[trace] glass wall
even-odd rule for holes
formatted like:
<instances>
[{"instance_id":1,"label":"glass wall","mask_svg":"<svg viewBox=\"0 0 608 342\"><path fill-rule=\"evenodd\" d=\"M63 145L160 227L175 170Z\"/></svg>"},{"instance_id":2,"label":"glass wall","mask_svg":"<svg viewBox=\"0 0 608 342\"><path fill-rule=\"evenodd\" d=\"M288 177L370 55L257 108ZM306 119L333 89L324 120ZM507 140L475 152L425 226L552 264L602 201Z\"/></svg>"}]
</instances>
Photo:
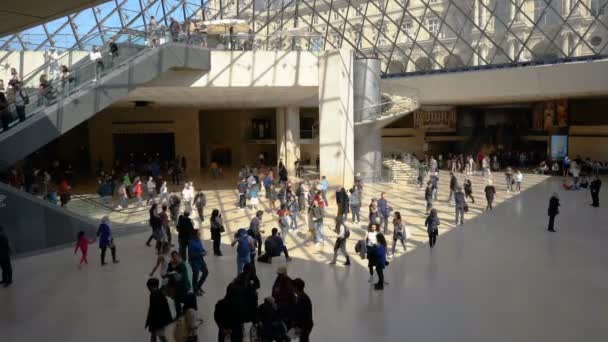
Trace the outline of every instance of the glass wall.
<instances>
[{"instance_id":1,"label":"glass wall","mask_svg":"<svg viewBox=\"0 0 608 342\"><path fill-rule=\"evenodd\" d=\"M231 18L246 23L249 33L256 36L256 46L264 44L283 49L288 48L315 51L338 48L354 50L358 56L380 57L386 74L541 61L548 62L587 56L597 57L608 54L608 0L310 0L211 0L193 1L171 0L115 0L0 39L0 50L89 49L91 45L104 44L110 38L103 32L132 30L147 31L153 16L159 26L169 26L171 17L181 23L225 20L228 29ZM0 60L0 67L8 67Z\"/></svg>"}]
</instances>

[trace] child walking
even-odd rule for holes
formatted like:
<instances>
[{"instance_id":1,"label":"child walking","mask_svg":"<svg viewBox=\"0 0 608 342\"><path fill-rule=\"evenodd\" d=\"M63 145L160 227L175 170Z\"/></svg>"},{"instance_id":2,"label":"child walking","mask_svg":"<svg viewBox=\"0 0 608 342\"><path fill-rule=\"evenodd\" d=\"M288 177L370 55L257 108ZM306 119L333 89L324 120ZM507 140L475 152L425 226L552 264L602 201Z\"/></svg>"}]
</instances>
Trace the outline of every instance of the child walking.
<instances>
[{"instance_id":1,"label":"child walking","mask_svg":"<svg viewBox=\"0 0 608 342\"><path fill-rule=\"evenodd\" d=\"M74 253L75 255L80 248L81 252L81 258L78 266L79 270L81 268L83 264L88 265L87 254L88 256L88 245L91 244L95 243L95 240L90 240L85 236L85 232L84 231L80 231L77 236L77 241Z\"/></svg>"}]
</instances>

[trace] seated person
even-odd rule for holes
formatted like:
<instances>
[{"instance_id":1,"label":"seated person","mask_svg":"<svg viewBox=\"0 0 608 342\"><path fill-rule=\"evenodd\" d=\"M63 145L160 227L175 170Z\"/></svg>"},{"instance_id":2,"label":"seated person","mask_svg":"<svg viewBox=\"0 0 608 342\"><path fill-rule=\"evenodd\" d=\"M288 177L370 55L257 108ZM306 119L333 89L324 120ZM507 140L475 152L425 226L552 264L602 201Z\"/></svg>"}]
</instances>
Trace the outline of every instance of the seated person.
<instances>
[{"instance_id":1,"label":"seated person","mask_svg":"<svg viewBox=\"0 0 608 342\"><path fill-rule=\"evenodd\" d=\"M552 165L551 169L553 174L556 175L558 174L559 170L559 166L558 162L554 160L552 164Z\"/></svg>"},{"instance_id":2,"label":"seated person","mask_svg":"<svg viewBox=\"0 0 608 342\"><path fill-rule=\"evenodd\" d=\"M271 236L267 238L264 244L265 249L265 253L258 258L258 262L271 263L272 257L278 257L282 253L284 254L287 261L291 261L286 247L279 233L277 228L273 228L271 232Z\"/></svg>"},{"instance_id":3,"label":"seated person","mask_svg":"<svg viewBox=\"0 0 608 342\"><path fill-rule=\"evenodd\" d=\"M562 183L562 188L565 190L575 190L575 186L573 185L568 184L568 181L566 180L565 179Z\"/></svg>"},{"instance_id":4,"label":"seated person","mask_svg":"<svg viewBox=\"0 0 608 342\"><path fill-rule=\"evenodd\" d=\"M549 169L545 161L541 161L541 162L538 168L538 172L544 175Z\"/></svg>"}]
</instances>

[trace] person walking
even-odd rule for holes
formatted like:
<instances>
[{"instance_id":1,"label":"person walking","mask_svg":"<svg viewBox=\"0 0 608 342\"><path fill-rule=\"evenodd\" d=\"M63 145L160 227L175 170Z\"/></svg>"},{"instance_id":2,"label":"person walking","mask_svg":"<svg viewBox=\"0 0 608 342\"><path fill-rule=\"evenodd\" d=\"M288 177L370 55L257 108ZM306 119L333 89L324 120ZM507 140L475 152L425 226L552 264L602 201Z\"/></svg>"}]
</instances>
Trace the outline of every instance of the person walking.
<instances>
[{"instance_id":1,"label":"person walking","mask_svg":"<svg viewBox=\"0 0 608 342\"><path fill-rule=\"evenodd\" d=\"M164 233L162 229L162 220L158 212L158 205L155 203L153 203L149 211L149 224L152 230L152 232L146 243L146 246L150 246L151 241L154 239L156 240L156 247L158 251L158 249Z\"/></svg>"},{"instance_id":2,"label":"person walking","mask_svg":"<svg viewBox=\"0 0 608 342\"><path fill-rule=\"evenodd\" d=\"M523 181L523 175L520 170L517 170L515 174L515 186L517 193L520 193L521 191L521 185Z\"/></svg>"},{"instance_id":3,"label":"person walking","mask_svg":"<svg viewBox=\"0 0 608 342\"><path fill-rule=\"evenodd\" d=\"M560 203L558 195L555 191L551 197L549 201L548 213L549 219L548 227L548 231L553 232L555 232L554 225L555 218L559 213L559 209Z\"/></svg>"},{"instance_id":4,"label":"person walking","mask_svg":"<svg viewBox=\"0 0 608 342\"><path fill-rule=\"evenodd\" d=\"M262 253L262 235L263 231L261 229L262 224L262 220L264 212L261 210L256 211L256 215L250 222L248 233L251 236L256 240L257 248L257 253L259 257Z\"/></svg>"},{"instance_id":5,"label":"person walking","mask_svg":"<svg viewBox=\"0 0 608 342\"><path fill-rule=\"evenodd\" d=\"M171 250L170 246L168 242L163 242L158 253L157 259L155 265L151 271L149 275L151 279L154 275L157 270L160 277L165 278L171 257Z\"/></svg>"},{"instance_id":6,"label":"person walking","mask_svg":"<svg viewBox=\"0 0 608 342\"><path fill-rule=\"evenodd\" d=\"M393 242L391 254L394 256L396 249L397 242L399 241L403 247L404 251L407 249L406 244L407 237L405 225L402 219L400 212L395 212L393 222L394 229L393 232Z\"/></svg>"},{"instance_id":7,"label":"person walking","mask_svg":"<svg viewBox=\"0 0 608 342\"><path fill-rule=\"evenodd\" d=\"M168 278L168 284L169 292L173 294L173 297L176 315L177 316L182 315L182 305L184 302L187 295L191 288L191 283L188 276L188 269L180 255L176 250L171 253L171 260L168 266L165 277Z\"/></svg>"},{"instance_id":8,"label":"person walking","mask_svg":"<svg viewBox=\"0 0 608 342\"><path fill-rule=\"evenodd\" d=\"M457 190L458 186L458 181L456 177L453 172L450 172L449 195L447 201L447 202L449 205L451 201Z\"/></svg>"},{"instance_id":9,"label":"person walking","mask_svg":"<svg viewBox=\"0 0 608 342\"><path fill-rule=\"evenodd\" d=\"M330 263L330 265L335 265L339 251L344 255L346 259L345 266L350 266L350 259L347 253L346 245L349 237L350 237L350 231L348 227L344 224L344 220L340 217L336 217L336 232L338 235L335 242L334 247L334 254L333 259Z\"/></svg>"},{"instance_id":10,"label":"person walking","mask_svg":"<svg viewBox=\"0 0 608 342\"><path fill-rule=\"evenodd\" d=\"M0 266L2 273L2 281L0 282L5 288L11 285L13 281L13 274L11 260L11 255L13 251L11 244L6 234L3 226L0 226Z\"/></svg>"},{"instance_id":11,"label":"person walking","mask_svg":"<svg viewBox=\"0 0 608 342\"><path fill-rule=\"evenodd\" d=\"M385 237L382 233L377 233L377 239L378 243L375 249L376 256L375 257L375 264L376 270L378 277L378 282L374 284L374 290L383 290L385 285L384 276L384 270L387 264L387 243Z\"/></svg>"},{"instance_id":12,"label":"person walking","mask_svg":"<svg viewBox=\"0 0 608 342\"><path fill-rule=\"evenodd\" d=\"M110 67L113 69L115 60L119 57L119 50L118 46L114 40L110 38L108 46L109 47L110 63Z\"/></svg>"},{"instance_id":13,"label":"person walking","mask_svg":"<svg viewBox=\"0 0 608 342\"><path fill-rule=\"evenodd\" d=\"M437 173L433 173L430 177L431 187L433 197L432 195L432 197L433 201L437 200L438 189L439 183L439 178Z\"/></svg>"},{"instance_id":14,"label":"person walking","mask_svg":"<svg viewBox=\"0 0 608 342\"><path fill-rule=\"evenodd\" d=\"M592 199L592 204L590 204L594 207L599 207L599 195L602 183L599 177L600 176L595 176L589 187Z\"/></svg>"},{"instance_id":15,"label":"person walking","mask_svg":"<svg viewBox=\"0 0 608 342\"><path fill-rule=\"evenodd\" d=\"M493 184L492 180L488 180L488 182L484 190L487 202L486 210L493 210L493 203L496 192L496 190Z\"/></svg>"},{"instance_id":16,"label":"person walking","mask_svg":"<svg viewBox=\"0 0 608 342\"><path fill-rule=\"evenodd\" d=\"M475 203L475 199L473 195L472 181L471 180L469 176L467 176L463 184L464 188L465 198L467 198L467 197L471 199L472 203Z\"/></svg>"},{"instance_id":17,"label":"person walking","mask_svg":"<svg viewBox=\"0 0 608 342\"><path fill-rule=\"evenodd\" d=\"M189 260L192 271L192 289L197 296L202 296L204 292L202 288L209 274L208 268L204 258L206 255L206 251L201 240L201 231L197 230L190 238L188 246L188 252Z\"/></svg>"},{"instance_id":18,"label":"person walking","mask_svg":"<svg viewBox=\"0 0 608 342\"><path fill-rule=\"evenodd\" d=\"M156 196L156 184L153 178L154 177L149 177L149 178L146 184L146 188L147 196L146 205L150 205L150 202L154 202L154 200Z\"/></svg>"},{"instance_id":19,"label":"person walking","mask_svg":"<svg viewBox=\"0 0 608 342\"><path fill-rule=\"evenodd\" d=\"M463 225L464 221L464 214L467 210L466 208L467 206L465 196L463 192L462 193L462 188L459 186L456 190L456 192L454 196L455 202L455 225Z\"/></svg>"},{"instance_id":20,"label":"person walking","mask_svg":"<svg viewBox=\"0 0 608 342\"><path fill-rule=\"evenodd\" d=\"M236 259L237 267L237 277L243 271L244 265L251 262L250 256L252 248L252 243L254 247L256 242L250 242L250 239L254 239L248 235L245 229L239 229L235 235L234 240L231 245L232 246L237 245L237 255Z\"/></svg>"},{"instance_id":21,"label":"person walking","mask_svg":"<svg viewBox=\"0 0 608 342\"><path fill-rule=\"evenodd\" d=\"M327 181L326 176L322 176L322 178L320 184L321 195L325 205L325 206L323 207L328 206L327 193L329 186L328 179Z\"/></svg>"},{"instance_id":22,"label":"person walking","mask_svg":"<svg viewBox=\"0 0 608 342\"><path fill-rule=\"evenodd\" d=\"M80 249L81 253L81 258L78 267L80 270L83 264L88 265L88 258L87 260L88 252L88 247L89 245L94 243L96 241L94 240L90 240L85 236L85 232L84 231L80 231L77 236L76 246L75 247L74 254L76 254Z\"/></svg>"},{"instance_id":23,"label":"person walking","mask_svg":"<svg viewBox=\"0 0 608 342\"><path fill-rule=\"evenodd\" d=\"M197 213L199 218L200 226L205 220L204 213L204 209L206 206L207 202L206 197L203 191L199 191L196 195L194 199L194 205L197 211Z\"/></svg>"},{"instance_id":24,"label":"person walking","mask_svg":"<svg viewBox=\"0 0 608 342\"><path fill-rule=\"evenodd\" d=\"M176 226L178 233L178 239L179 253L182 259L182 260L186 260L187 255L187 250L190 238L194 235L194 228L192 220L190 218L190 212L185 210L184 214L179 216L178 221Z\"/></svg>"},{"instance_id":25,"label":"person walking","mask_svg":"<svg viewBox=\"0 0 608 342\"><path fill-rule=\"evenodd\" d=\"M349 190L350 194L349 203L351 211L352 218L352 222L359 224L360 222L361 197L361 191L359 190L355 187L353 187L353 188Z\"/></svg>"},{"instance_id":26,"label":"person walking","mask_svg":"<svg viewBox=\"0 0 608 342\"><path fill-rule=\"evenodd\" d=\"M292 325L299 333L299 342L309 342L309 336L314 326L313 317L313 310L312 303L309 296L304 291L305 283L301 278L297 278L292 281L295 292L295 299L294 312L292 321Z\"/></svg>"},{"instance_id":27,"label":"person walking","mask_svg":"<svg viewBox=\"0 0 608 342\"><path fill-rule=\"evenodd\" d=\"M230 283L227 287L225 297L218 301L215 306L214 319L218 327L218 342L223 342L227 341L234 342L243 342L243 326L242 305L240 292L241 288L238 284Z\"/></svg>"},{"instance_id":28,"label":"person walking","mask_svg":"<svg viewBox=\"0 0 608 342\"><path fill-rule=\"evenodd\" d=\"M242 178L240 182L237 185L237 189L239 197L239 209L243 211L246 205L246 198L248 190L248 185L246 179L247 178Z\"/></svg>"},{"instance_id":29,"label":"person walking","mask_svg":"<svg viewBox=\"0 0 608 342\"><path fill-rule=\"evenodd\" d=\"M222 253L220 249L221 243L221 235L224 229L222 218L222 216L217 208L212 211L210 223L211 222L210 232L211 230L211 238L213 242L213 250L214 256L222 256Z\"/></svg>"},{"instance_id":30,"label":"person walking","mask_svg":"<svg viewBox=\"0 0 608 342\"><path fill-rule=\"evenodd\" d=\"M161 238L163 242L168 242L170 246L172 239L172 235L169 218L168 210L167 205L163 205L161 211L159 215L161 222L161 230L162 238Z\"/></svg>"},{"instance_id":31,"label":"person walking","mask_svg":"<svg viewBox=\"0 0 608 342\"><path fill-rule=\"evenodd\" d=\"M146 284L147 287L150 292L149 301L149 306L145 326L151 334L151 342L156 342L158 338L162 342L168 342L165 330L167 326L171 324L173 320L167 299L160 287L160 283L158 279L154 278L149 278Z\"/></svg>"},{"instance_id":32,"label":"person walking","mask_svg":"<svg viewBox=\"0 0 608 342\"><path fill-rule=\"evenodd\" d=\"M318 247L325 242L324 227L323 228L324 211L319 206L318 201L314 201L311 208L315 234L315 240Z\"/></svg>"},{"instance_id":33,"label":"person walking","mask_svg":"<svg viewBox=\"0 0 608 342\"><path fill-rule=\"evenodd\" d=\"M101 77L104 70L104 65L101 52L99 50L97 46L94 46L92 50L89 55L91 62L95 63L95 77L93 81L95 82L96 81Z\"/></svg>"},{"instance_id":34,"label":"person walking","mask_svg":"<svg viewBox=\"0 0 608 342\"><path fill-rule=\"evenodd\" d=\"M385 236L388 232L388 228L390 212L392 211L392 209L389 204L389 203L385 197L385 192L381 192L380 197L381 198L377 201L378 211L379 216L381 219L381 228Z\"/></svg>"},{"instance_id":35,"label":"person walking","mask_svg":"<svg viewBox=\"0 0 608 342\"><path fill-rule=\"evenodd\" d=\"M97 236L99 243L99 247L101 250L101 265L104 266L106 265L105 258L106 252L108 248L110 248L112 259L115 264L119 262L116 256L116 247L112 235L109 217L107 216L102 217L100 226L98 228L96 236Z\"/></svg>"},{"instance_id":36,"label":"person walking","mask_svg":"<svg viewBox=\"0 0 608 342\"><path fill-rule=\"evenodd\" d=\"M513 182L514 184L513 173L511 167L508 167L505 172L505 179L507 190L507 192L509 192L513 191Z\"/></svg>"},{"instance_id":37,"label":"person walking","mask_svg":"<svg viewBox=\"0 0 608 342\"><path fill-rule=\"evenodd\" d=\"M436 243L436 241L438 233L438 226L440 225L440 221L437 214L437 210L433 208L430 212L425 221L425 226L427 227L427 231L429 238L429 244L432 249Z\"/></svg>"},{"instance_id":38,"label":"person walking","mask_svg":"<svg viewBox=\"0 0 608 342\"><path fill-rule=\"evenodd\" d=\"M367 254L369 275L370 275L369 283L373 283L374 268L376 265L376 259L377 255L376 250L377 246L378 226L375 224L370 224L366 238L366 250Z\"/></svg>"},{"instance_id":39,"label":"person walking","mask_svg":"<svg viewBox=\"0 0 608 342\"><path fill-rule=\"evenodd\" d=\"M432 207L433 199L433 190L431 181L430 180L427 184L424 197L426 202L426 213L428 216L428 214Z\"/></svg>"}]
</instances>

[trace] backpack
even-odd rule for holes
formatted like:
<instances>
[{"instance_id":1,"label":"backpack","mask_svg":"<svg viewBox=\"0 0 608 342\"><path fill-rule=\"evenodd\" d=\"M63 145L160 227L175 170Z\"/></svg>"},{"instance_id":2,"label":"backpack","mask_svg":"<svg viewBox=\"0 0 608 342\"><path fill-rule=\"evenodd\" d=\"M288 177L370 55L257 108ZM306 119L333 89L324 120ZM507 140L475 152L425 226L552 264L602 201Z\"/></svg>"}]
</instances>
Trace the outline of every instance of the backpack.
<instances>
[{"instance_id":1,"label":"backpack","mask_svg":"<svg viewBox=\"0 0 608 342\"><path fill-rule=\"evenodd\" d=\"M246 256L250 254L250 245L247 236L244 236L239 239L237 247L237 255L240 256Z\"/></svg>"},{"instance_id":2,"label":"backpack","mask_svg":"<svg viewBox=\"0 0 608 342\"><path fill-rule=\"evenodd\" d=\"M19 91L19 95L22 99L24 104L26 105L30 103L29 94L28 96L27 92L24 92L23 89L20 89Z\"/></svg>"}]
</instances>

